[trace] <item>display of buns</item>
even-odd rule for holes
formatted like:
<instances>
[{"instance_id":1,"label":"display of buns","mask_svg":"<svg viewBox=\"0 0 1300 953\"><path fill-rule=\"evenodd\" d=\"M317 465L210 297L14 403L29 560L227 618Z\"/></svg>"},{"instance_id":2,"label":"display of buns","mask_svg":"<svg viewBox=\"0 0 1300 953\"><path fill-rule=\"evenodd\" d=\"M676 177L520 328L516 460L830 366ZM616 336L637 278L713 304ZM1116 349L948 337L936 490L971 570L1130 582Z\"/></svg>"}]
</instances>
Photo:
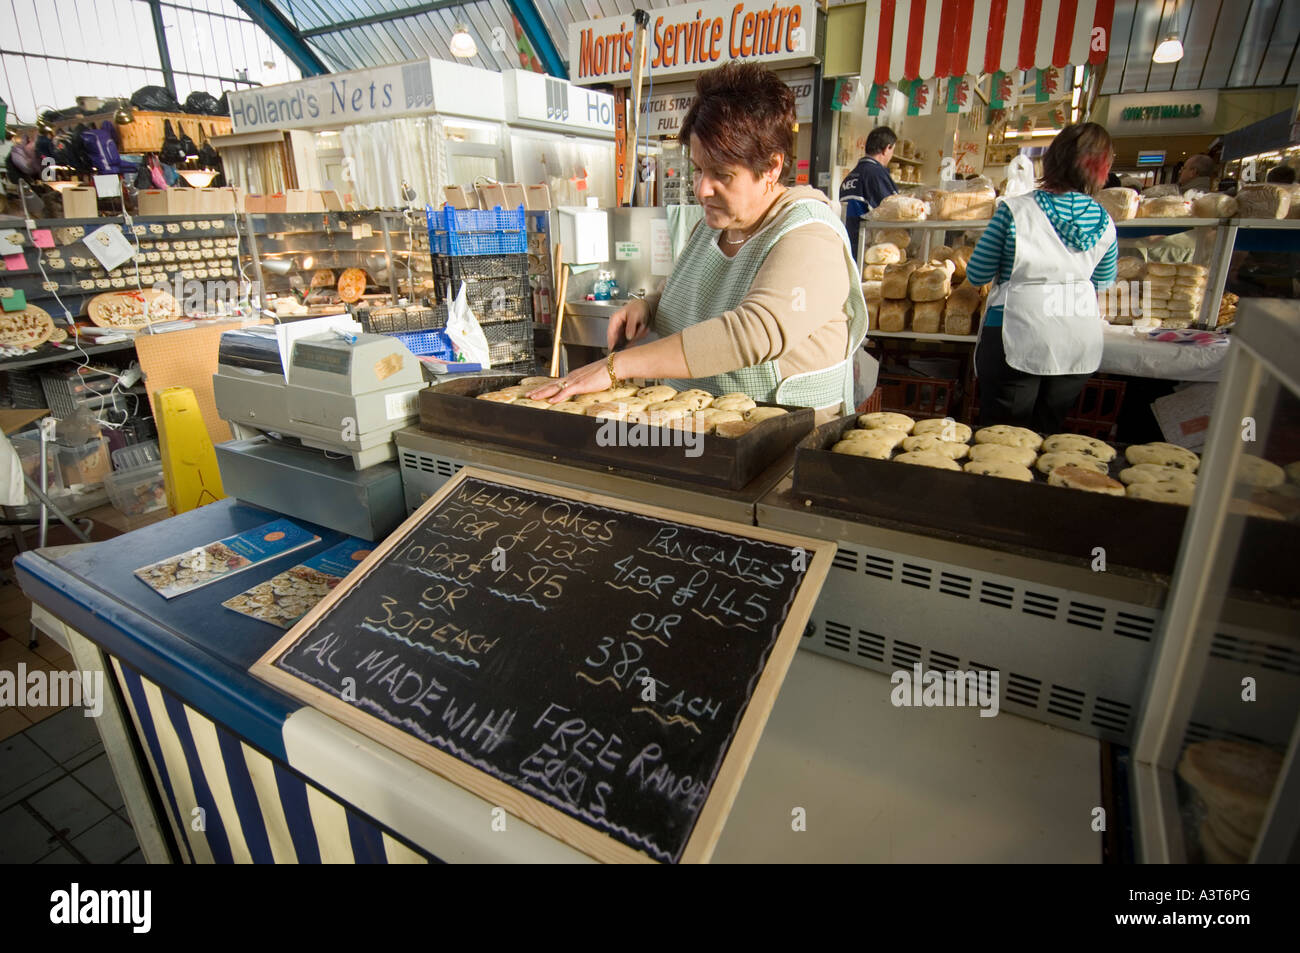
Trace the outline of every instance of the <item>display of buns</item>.
<instances>
[{"instance_id":1,"label":"display of buns","mask_svg":"<svg viewBox=\"0 0 1300 953\"><path fill-rule=\"evenodd\" d=\"M784 408L758 405L746 395L738 393L714 396L706 391L694 388L679 392L667 385L653 385L638 389L631 386L622 386L591 394L586 394L553 403L528 397L553 380L549 378L524 378L528 382L478 394L477 399L531 409L586 416L601 420L614 420L736 438L767 420L789 415Z\"/></svg>"},{"instance_id":2,"label":"display of buns","mask_svg":"<svg viewBox=\"0 0 1300 953\"><path fill-rule=\"evenodd\" d=\"M1127 446L1122 456L1107 442L1087 435L1054 434L1043 437L1025 428L1001 424L975 430L950 418L914 419L906 414L884 411L860 415L827 449L835 453L947 470L1172 505L1190 506L1196 493L1199 456L1190 450L1163 442ZM1284 467L1250 454L1238 458L1237 496L1229 500L1229 513L1248 517L1300 521L1300 460Z\"/></svg>"}]
</instances>

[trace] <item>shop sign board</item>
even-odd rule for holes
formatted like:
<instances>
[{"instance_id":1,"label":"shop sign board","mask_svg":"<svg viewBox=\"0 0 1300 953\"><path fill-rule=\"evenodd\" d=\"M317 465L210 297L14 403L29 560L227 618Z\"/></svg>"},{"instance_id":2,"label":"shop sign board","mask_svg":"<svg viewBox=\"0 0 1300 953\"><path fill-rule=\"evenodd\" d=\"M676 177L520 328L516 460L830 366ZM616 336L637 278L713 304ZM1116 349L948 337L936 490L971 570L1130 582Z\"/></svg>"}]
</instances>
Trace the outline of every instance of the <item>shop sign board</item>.
<instances>
[{"instance_id":1,"label":"shop sign board","mask_svg":"<svg viewBox=\"0 0 1300 953\"><path fill-rule=\"evenodd\" d=\"M1191 91L1117 95L1110 97L1108 109L1108 129L1113 136L1127 136L1208 133L1216 131L1215 120L1219 96L1213 91Z\"/></svg>"},{"instance_id":2,"label":"shop sign board","mask_svg":"<svg viewBox=\"0 0 1300 953\"><path fill-rule=\"evenodd\" d=\"M718 0L654 10L647 34L647 71L656 78L696 73L731 60L756 61L773 68L815 62L816 4L802 0L776 0L766 3L755 0ZM631 81L634 23L630 14L573 23L569 29L569 60L574 82L583 85Z\"/></svg>"},{"instance_id":3,"label":"shop sign board","mask_svg":"<svg viewBox=\"0 0 1300 953\"><path fill-rule=\"evenodd\" d=\"M586 89L563 80L525 70L513 70L508 73L505 81L506 97L506 121L511 124L571 133L595 134L603 138L613 138L615 131L615 98L607 93Z\"/></svg>"},{"instance_id":4,"label":"shop sign board","mask_svg":"<svg viewBox=\"0 0 1300 953\"><path fill-rule=\"evenodd\" d=\"M677 84L662 90L656 89L653 95L643 99L640 132L653 136L669 136L677 134L683 119L695 99L694 84ZM795 120L800 123L812 123L815 76L813 69L805 69L782 74L782 78L795 94Z\"/></svg>"},{"instance_id":5,"label":"shop sign board","mask_svg":"<svg viewBox=\"0 0 1300 953\"><path fill-rule=\"evenodd\" d=\"M233 133L310 128L334 128L411 114L432 112L434 107L434 83L429 59L357 71L323 75L289 83L229 92L229 102Z\"/></svg>"}]
</instances>

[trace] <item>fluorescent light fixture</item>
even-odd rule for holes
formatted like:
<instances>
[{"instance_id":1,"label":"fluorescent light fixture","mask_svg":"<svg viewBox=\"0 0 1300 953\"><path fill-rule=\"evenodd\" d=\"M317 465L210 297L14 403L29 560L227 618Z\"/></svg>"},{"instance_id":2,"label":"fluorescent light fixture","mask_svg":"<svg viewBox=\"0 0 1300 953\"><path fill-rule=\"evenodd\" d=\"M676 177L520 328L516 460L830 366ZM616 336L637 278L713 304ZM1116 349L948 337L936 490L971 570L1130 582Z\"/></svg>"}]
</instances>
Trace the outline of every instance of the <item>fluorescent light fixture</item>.
<instances>
[{"instance_id":1,"label":"fluorescent light fixture","mask_svg":"<svg viewBox=\"0 0 1300 953\"><path fill-rule=\"evenodd\" d=\"M1153 61L1157 63L1171 63L1179 61L1183 58L1184 50L1177 33L1171 33L1156 48L1153 55Z\"/></svg>"},{"instance_id":2,"label":"fluorescent light fixture","mask_svg":"<svg viewBox=\"0 0 1300 953\"><path fill-rule=\"evenodd\" d=\"M464 24L457 24L449 44L450 51L454 57L469 58L477 55L477 45Z\"/></svg>"}]
</instances>

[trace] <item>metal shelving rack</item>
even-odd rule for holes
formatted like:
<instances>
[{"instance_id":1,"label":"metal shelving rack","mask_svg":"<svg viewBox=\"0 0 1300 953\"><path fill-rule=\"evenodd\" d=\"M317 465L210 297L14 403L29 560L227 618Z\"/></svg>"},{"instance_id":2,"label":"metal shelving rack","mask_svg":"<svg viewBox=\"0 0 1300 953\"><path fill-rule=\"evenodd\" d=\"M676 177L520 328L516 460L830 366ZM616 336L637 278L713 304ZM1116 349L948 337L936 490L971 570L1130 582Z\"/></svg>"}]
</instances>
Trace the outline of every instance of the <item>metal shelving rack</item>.
<instances>
[{"instance_id":1,"label":"metal shelving rack","mask_svg":"<svg viewBox=\"0 0 1300 953\"><path fill-rule=\"evenodd\" d=\"M1246 449L1260 455L1277 427L1284 440L1295 447L1295 415L1300 396L1300 303L1277 299L1243 299L1238 308L1250 316L1238 326L1214 408L1196 494L1185 529L1143 696L1133 752L1132 789L1140 861L1160 863L1186 863L1194 839L1186 836L1175 771L1186 745L1199 738L1224 737L1285 749L1282 766L1250 859L1257 863L1296 862L1300 839L1300 600L1241 603L1240 596L1228 587L1242 545L1246 518L1229 510L1239 464ZM1240 678L1246 674L1257 680L1259 703L1242 700ZM1243 418L1254 418L1256 443L1248 447L1243 434ZM1252 647L1254 661L1234 658L1243 644Z\"/></svg>"}]
</instances>

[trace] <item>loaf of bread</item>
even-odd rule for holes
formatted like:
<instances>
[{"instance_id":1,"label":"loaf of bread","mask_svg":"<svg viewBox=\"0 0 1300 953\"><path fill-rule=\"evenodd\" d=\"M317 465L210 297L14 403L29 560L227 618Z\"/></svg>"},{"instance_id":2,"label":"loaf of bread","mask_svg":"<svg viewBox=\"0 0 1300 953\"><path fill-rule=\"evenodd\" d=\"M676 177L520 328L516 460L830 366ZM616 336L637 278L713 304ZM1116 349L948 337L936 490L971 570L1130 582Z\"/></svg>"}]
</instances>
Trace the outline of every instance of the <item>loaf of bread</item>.
<instances>
[{"instance_id":1,"label":"loaf of bread","mask_svg":"<svg viewBox=\"0 0 1300 953\"><path fill-rule=\"evenodd\" d=\"M912 330L916 333L932 334L940 333L944 314L945 300L930 300L915 303L913 307L912 322Z\"/></svg>"},{"instance_id":2,"label":"loaf of bread","mask_svg":"<svg viewBox=\"0 0 1300 953\"><path fill-rule=\"evenodd\" d=\"M1281 185L1273 184L1253 184L1242 186L1237 193L1238 213L1241 218L1268 219L1282 219L1287 217L1290 209L1291 196L1289 191Z\"/></svg>"},{"instance_id":3,"label":"loaf of bread","mask_svg":"<svg viewBox=\"0 0 1300 953\"><path fill-rule=\"evenodd\" d=\"M892 244L905 252L910 244L911 237L909 231L904 229L877 229L872 236L873 242L877 244Z\"/></svg>"},{"instance_id":4,"label":"loaf of bread","mask_svg":"<svg viewBox=\"0 0 1300 953\"><path fill-rule=\"evenodd\" d=\"M866 264L863 270L863 281L879 281L883 278L886 265L882 264Z\"/></svg>"},{"instance_id":5,"label":"loaf of bread","mask_svg":"<svg viewBox=\"0 0 1300 953\"><path fill-rule=\"evenodd\" d=\"M1118 259L1116 277L1117 281L1131 281L1140 280L1146 275L1146 264L1141 258L1126 256Z\"/></svg>"},{"instance_id":6,"label":"loaf of bread","mask_svg":"<svg viewBox=\"0 0 1300 953\"><path fill-rule=\"evenodd\" d=\"M1137 217L1157 218L1178 217L1188 217L1190 214L1187 203L1178 195L1170 195L1153 198L1143 197L1138 208Z\"/></svg>"},{"instance_id":7,"label":"loaf of bread","mask_svg":"<svg viewBox=\"0 0 1300 953\"><path fill-rule=\"evenodd\" d=\"M1123 221L1135 218L1138 214L1139 198L1137 191L1129 188L1116 187L1102 189L1097 196L1097 201L1108 213L1114 221Z\"/></svg>"},{"instance_id":8,"label":"loaf of bread","mask_svg":"<svg viewBox=\"0 0 1300 953\"><path fill-rule=\"evenodd\" d=\"M973 250L970 246L961 246L955 249L947 246L940 246L931 252L931 260L935 262L951 261L955 267L951 279L955 285L965 280L966 267Z\"/></svg>"},{"instance_id":9,"label":"loaf of bread","mask_svg":"<svg viewBox=\"0 0 1300 953\"><path fill-rule=\"evenodd\" d=\"M1292 219L1300 219L1300 183L1285 185L1290 195L1289 209L1287 214L1287 218Z\"/></svg>"},{"instance_id":10,"label":"loaf of bread","mask_svg":"<svg viewBox=\"0 0 1300 953\"><path fill-rule=\"evenodd\" d=\"M913 270L909 276L907 297L914 302L944 301L952 291L950 263L924 265Z\"/></svg>"},{"instance_id":11,"label":"loaf of bread","mask_svg":"<svg viewBox=\"0 0 1300 953\"><path fill-rule=\"evenodd\" d=\"M911 307L911 302L906 300L899 300L885 299L880 302L879 330L887 332L900 332L906 330L907 320Z\"/></svg>"},{"instance_id":12,"label":"loaf of bread","mask_svg":"<svg viewBox=\"0 0 1300 953\"><path fill-rule=\"evenodd\" d=\"M1141 196L1143 200L1172 196L1177 197L1181 196L1181 189L1179 185L1175 183L1164 184L1148 187L1142 191Z\"/></svg>"},{"instance_id":13,"label":"loaf of bread","mask_svg":"<svg viewBox=\"0 0 1300 953\"><path fill-rule=\"evenodd\" d=\"M931 218L942 221L988 219L992 217L996 200L996 194L992 188L975 188L954 191L934 190L932 194L931 209Z\"/></svg>"},{"instance_id":14,"label":"loaf of bread","mask_svg":"<svg viewBox=\"0 0 1300 953\"><path fill-rule=\"evenodd\" d=\"M872 219L886 221L918 221L925 220L928 216L928 209L925 203L918 199L908 196L896 194L886 197L871 213Z\"/></svg>"},{"instance_id":15,"label":"loaf of bread","mask_svg":"<svg viewBox=\"0 0 1300 953\"><path fill-rule=\"evenodd\" d=\"M888 242L882 242L870 246L864 252L864 263L871 265L885 265L901 262L904 258L903 252L898 246Z\"/></svg>"},{"instance_id":16,"label":"loaf of bread","mask_svg":"<svg viewBox=\"0 0 1300 953\"><path fill-rule=\"evenodd\" d=\"M878 280L862 282L861 286L864 299L869 303L873 301L878 301L883 297L882 290L882 282Z\"/></svg>"},{"instance_id":17,"label":"loaf of bread","mask_svg":"<svg viewBox=\"0 0 1300 953\"><path fill-rule=\"evenodd\" d=\"M1225 218L1237 216L1238 211L1238 202L1234 197L1221 193L1207 193L1194 199L1191 206L1191 213L1193 217L1209 218Z\"/></svg>"},{"instance_id":18,"label":"loaf of bread","mask_svg":"<svg viewBox=\"0 0 1300 953\"><path fill-rule=\"evenodd\" d=\"M957 335L969 335L974 333L977 328L976 318L982 299L979 290L967 282L964 282L954 290L945 303L944 314L944 328L943 333Z\"/></svg>"},{"instance_id":19,"label":"loaf of bread","mask_svg":"<svg viewBox=\"0 0 1300 953\"><path fill-rule=\"evenodd\" d=\"M909 279L912 273L920 267L920 261L910 260L896 264L885 266L885 270L882 280L882 296L886 299L904 299L908 298Z\"/></svg>"}]
</instances>

